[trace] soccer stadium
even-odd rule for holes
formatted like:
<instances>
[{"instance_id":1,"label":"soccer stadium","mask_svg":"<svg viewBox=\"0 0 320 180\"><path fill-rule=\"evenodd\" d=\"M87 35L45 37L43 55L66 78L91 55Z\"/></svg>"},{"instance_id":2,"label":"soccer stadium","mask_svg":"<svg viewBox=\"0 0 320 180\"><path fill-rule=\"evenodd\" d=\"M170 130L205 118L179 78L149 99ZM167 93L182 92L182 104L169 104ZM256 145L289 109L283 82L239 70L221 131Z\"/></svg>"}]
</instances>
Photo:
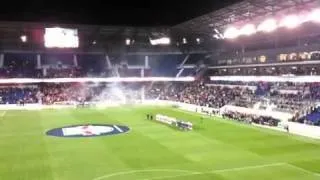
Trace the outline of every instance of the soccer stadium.
<instances>
[{"instance_id":1,"label":"soccer stadium","mask_svg":"<svg viewBox=\"0 0 320 180\"><path fill-rule=\"evenodd\" d=\"M320 71L320 0L245 0L172 26L151 27L87 25L4 21L0 23L0 180L249 180L253 179L274 180L320 180Z\"/></svg>"}]
</instances>

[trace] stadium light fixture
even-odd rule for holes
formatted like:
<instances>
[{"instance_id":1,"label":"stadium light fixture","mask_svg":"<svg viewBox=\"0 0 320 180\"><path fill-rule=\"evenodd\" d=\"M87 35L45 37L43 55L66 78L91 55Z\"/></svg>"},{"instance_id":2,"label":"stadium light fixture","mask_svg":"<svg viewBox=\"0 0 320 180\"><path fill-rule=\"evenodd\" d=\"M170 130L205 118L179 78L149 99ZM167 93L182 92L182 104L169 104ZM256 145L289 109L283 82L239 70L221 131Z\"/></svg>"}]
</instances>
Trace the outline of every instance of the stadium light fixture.
<instances>
[{"instance_id":1,"label":"stadium light fixture","mask_svg":"<svg viewBox=\"0 0 320 180\"><path fill-rule=\"evenodd\" d=\"M125 42L126 42L126 45L130 45L131 41L128 37Z\"/></svg>"},{"instance_id":2,"label":"stadium light fixture","mask_svg":"<svg viewBox=\"0 0 320 180\"><path fill-rule=\"evenodd\" d=\"M230 39L234 39L238 37L239 35L239 31L238 29L234 27L231 27L227 29L226 30L224 33L224 38Z\"/></svg>"},{"instance_id":3,"label":"stadium light fixture","mask_svg":"<svg viewBox=\"0 0 320 180\"><path fill-rule=\"evenodd\" d=\"M187 44L187 39L185 38L183 38L182 41L183 44Z\"/></svg>"},{"instance_id":4,"label":"stadium light fixture","mask_svg":"<svg viewBox=\"0 0 320 180\"><path fill-rule=\"evenodd\" d=\"M257 31L268 32L266 33L271 32L277 29L277 21L274 19L268 19L264 21L257 27Z\"/></svg>"},{"instance_id":5,"label":"stadium light fixture","mask_svg":"<svg viewBox=\"0 0 320 180\"><path fill-rule=\"evenodd\" d=\"M288 15L290 16L286 16L281 22L281 26L288 27L286 28L292 29L298 27L302 22L300 20L299 16L295 15Z\"/></svg>"},{"instance_id":6,"label":"stadium light fixture","mask_svg":"<svg viewBox=\"0 0 320 180\"><path fill-rule=\"evenodd\" d=\"M316 9L312 11L309 15L308 20L311 21L315 22L320 23L320 9Z\"/></svg>"},{"instance_id":7,"label":"stadium light fixture","mask_svg":"<svg viewBox=\"0 0 320 180\"><path fill-rule=\"evenodd\" d=\"M196 38L197 45L198 44L202 43L201 42L200 38Z\"/></svg>"},{"instance_id":8,"label":"stadium light fixture","mask_svg":"<svg viewBox=\"0 0 320 180\"><path fill-rule=\"evenodd\" d=\"M152 39L154 40L150 39L151 46L152 45L167 45L171 44L171 39L168 37L164 37L157 39Z\"/></svg>"},{"instance_id":9,"label":"stadium light fixture","mask_svg":"<svg viewBox=\"0 0 320 180\"><path fill-rule=\"evenodd\" d=\"M97 43L95 40L91 43L94 45L98 44Z\"/></svg>"},{"instance_id":10,"label":"stadium light fixture","mask_svg":"<svg viewBox=\"0 0 320 180\"><path fill-rule=\"evenodd\" d=\"M27 43L27 36L25 35L21 35L20 37L21 41L25 43L26 41Z\"/></svg>"},{"instance_id":11,"label":"stadium light fixture","mask_svg":"<svg viewBox=\"0 0 320 180\"><path fill-rule=\"evenodd\" d=\"M213 37L213 38L217 39L221 39L220 38L218 34L214 34Z\"/></svg>"},{"instance_id":12,"label":"stadium light fixture","mask_svg":"<svg viewBox=\"0 0 320 180\"><path fill-rule=\"evenodd\" d=\"M246 35L248 36L256 33L256 29L255 25L251 24L248 24L244 26L240 29L240 34L242 35Z\"/></svg>"}]
</instances>

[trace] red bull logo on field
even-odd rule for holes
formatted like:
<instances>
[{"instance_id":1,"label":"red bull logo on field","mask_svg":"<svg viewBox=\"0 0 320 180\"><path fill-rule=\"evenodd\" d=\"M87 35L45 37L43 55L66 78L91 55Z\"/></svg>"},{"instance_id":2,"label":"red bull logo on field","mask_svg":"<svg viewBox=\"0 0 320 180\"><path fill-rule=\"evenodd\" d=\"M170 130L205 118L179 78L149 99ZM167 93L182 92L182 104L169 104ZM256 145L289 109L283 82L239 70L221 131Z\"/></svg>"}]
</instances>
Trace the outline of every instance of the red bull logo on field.
<instances>
[{"instance_id":1,"label":"red bull logo on field","mask_svg":"<svg viewBox=\"0 0 320 180\"><path fill-rule=\"evenodd\" d=\"M130 130L129 127L121 125L104 125L94 124L90 124L88 125L74 125L65 127L57 128L50 130L45 133L49 136L64 137L94 137L99 136L116 135L126 133Z\"/></svg>"}]
</instances>

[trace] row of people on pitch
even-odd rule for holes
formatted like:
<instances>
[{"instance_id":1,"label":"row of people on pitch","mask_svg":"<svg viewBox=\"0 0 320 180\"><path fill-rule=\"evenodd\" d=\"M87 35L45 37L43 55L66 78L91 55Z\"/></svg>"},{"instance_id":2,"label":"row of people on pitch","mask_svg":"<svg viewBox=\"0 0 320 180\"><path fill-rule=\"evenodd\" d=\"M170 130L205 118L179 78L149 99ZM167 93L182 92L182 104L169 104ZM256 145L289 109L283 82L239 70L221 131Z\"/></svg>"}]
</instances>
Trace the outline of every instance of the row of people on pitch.
<instances>
[{"instance_id":1,"label":"row of people on pitch","mask_svg":"<svg viewBox=\"0 0 320 180\"><path fill-rule=\"evenodd\" d=\"M223 117L226 118L233 119L235 120L244 122L249 123L253 123L265 125L274 126L278 126L278 124L280 121L269 116L260 116L248 114L237 112L228 111L224 113L223 112Z\"/></svg>"}]
</instances>

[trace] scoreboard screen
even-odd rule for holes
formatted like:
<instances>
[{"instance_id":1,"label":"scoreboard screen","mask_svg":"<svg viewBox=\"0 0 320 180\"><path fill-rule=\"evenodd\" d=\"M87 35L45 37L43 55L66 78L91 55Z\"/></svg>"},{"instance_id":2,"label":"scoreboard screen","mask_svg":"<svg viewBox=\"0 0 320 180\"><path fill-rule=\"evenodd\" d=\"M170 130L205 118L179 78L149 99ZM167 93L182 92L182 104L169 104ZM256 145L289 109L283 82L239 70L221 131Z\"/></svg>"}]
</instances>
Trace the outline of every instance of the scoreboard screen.
<instances>
[{"instance_id":1,"label":"scoreboard screen","mask_svg":"<svg viewBox=\"0 0 320 180\"><path fill-rule=\"evenodd\" d=\"M45 28L45 33L44 37L45 47L50 48L77 48L79 47L79 43L78 30L76 29L69 29L57 27L53 27L55 28Z\"/></svg>"}]
</instances>

